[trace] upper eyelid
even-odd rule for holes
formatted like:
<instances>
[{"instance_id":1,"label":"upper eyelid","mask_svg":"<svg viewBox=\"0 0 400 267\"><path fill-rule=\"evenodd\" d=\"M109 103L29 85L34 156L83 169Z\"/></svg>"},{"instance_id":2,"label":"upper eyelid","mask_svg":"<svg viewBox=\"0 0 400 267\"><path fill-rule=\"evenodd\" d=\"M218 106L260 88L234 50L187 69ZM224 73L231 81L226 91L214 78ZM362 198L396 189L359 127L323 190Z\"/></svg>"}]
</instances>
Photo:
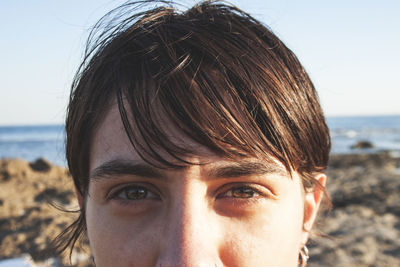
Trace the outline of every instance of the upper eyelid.
<instances>
[{"instance_id":1,"label":"upper eyelid","mask_svg":"<svg viewBox=\"0 0 400 267\"><path fill-rule=\"evenodd\" d=\"M242 187L246 187L250 188L259 194L266 197L271 197L275 199L277 199L278 198L274 191L270 189L270 188L263 185L258 184L254 183L242 182L233 182L235 183L231 183L223 185L222 187L223 188L217 189L222 191L222 192L217 194L217 196L218 196L227 192L232 189ZM265 190L261 190L260 187L263 188L265 188Z\"/></svg>"}]
</instances>

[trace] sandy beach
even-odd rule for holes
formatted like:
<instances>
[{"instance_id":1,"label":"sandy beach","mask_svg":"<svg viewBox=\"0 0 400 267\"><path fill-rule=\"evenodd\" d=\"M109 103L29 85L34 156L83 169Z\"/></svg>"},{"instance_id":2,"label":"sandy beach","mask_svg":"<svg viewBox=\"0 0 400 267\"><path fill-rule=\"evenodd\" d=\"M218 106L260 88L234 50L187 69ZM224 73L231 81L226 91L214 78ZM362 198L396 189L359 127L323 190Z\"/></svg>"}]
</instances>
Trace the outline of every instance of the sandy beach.
<instances>
[{"instance_id":1,"label":"sandy beach","mask_svg":"<svg viewBox=\"0 0 400 267\"><path fill-rule=\"evenodd\" d=\"M332 155L328 171L328 190L333 203L333 209L329 212L322 212L309 245L310 255L309 266L400 266L400 154L393 152L382 152L374 154ZM58 257L64 265L69 266L69 261L64 257L60 257L50 248L51 240L75 218L76 214L60 211L48 203L58 204L67 209L72 210L77 208L71 179L66 169L54 165L43 159L31 162L15 159L2 159L0 163L0 260L28 255L39 263L51 257L53 264ZM73 257L73 266L91 266L88 246L84 245L82 250L77 250ZM52 266L49 260L41 266Z\"/></svg>"}]
</instances>

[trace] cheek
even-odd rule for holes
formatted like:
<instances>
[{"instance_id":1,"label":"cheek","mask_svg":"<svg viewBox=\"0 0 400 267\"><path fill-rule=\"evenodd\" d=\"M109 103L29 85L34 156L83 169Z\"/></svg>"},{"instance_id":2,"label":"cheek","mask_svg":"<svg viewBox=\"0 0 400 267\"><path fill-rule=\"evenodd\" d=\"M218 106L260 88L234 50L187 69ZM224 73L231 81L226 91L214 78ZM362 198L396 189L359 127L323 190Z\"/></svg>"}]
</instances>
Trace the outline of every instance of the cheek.
<instances>
[{"instance_id":1,"label":"cheek","mask_svg":"<svg viewBox=\"0 0 400 267\"><path fill-rule=\"evenodd\" d=\"M150 226L144 227L140 221L124 220L115 218L110 211L109 207L97 204L89 199L86 206L86 220L90 245L95 261L97 267L108 266L130 266L133 262L135 266L153 266L156 264L157 240L157 231L154 226Z\"/></svg>"},{"instance_id":2,"label":"cheek","mask_svg":"<svg viewBox=\"0 0 400 267\"><path fill-rule=\"evenodd\" d=\"M300 195L297 199L291 198L280 202L275 205L271 205L257 215L247 220L230 221L224 225L225 244L221 253L222 257L228 266L297 266L298 255L301 242L302 232L303 208L303 203ZM234 264L231 259L235 259Z\"/></svg>"}]
</instances>

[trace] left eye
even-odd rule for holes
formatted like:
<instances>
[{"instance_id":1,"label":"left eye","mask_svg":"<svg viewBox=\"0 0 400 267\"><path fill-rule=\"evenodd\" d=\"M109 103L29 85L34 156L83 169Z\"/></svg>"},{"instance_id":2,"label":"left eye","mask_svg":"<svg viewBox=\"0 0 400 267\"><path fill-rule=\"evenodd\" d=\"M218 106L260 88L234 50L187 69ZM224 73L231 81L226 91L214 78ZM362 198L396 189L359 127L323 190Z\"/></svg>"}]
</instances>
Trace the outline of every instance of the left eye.
<instances>
[{"instance_id":1,"label":"left eye","mask_svg":"<svg viewBox=\"0 0 400 267\"><path fill-rule=\"evenodd\" d=\"M142 200L148 198L158 198L156 194L153 193L146 188L141 186L128 186L121 189L114 194L115 198L118 198L126 200Z\"/></svg>"},{"instance_id":2,"label":"left eye","mask_svg":"<svg viewBox=\"0 0 400 267\"><path fill-rule=\"evenodd\" d=\"M235 187L229 190L220 196L220 197L225 198L225 197L240 198L251 198L255 197L260 196L259 192L252 188L247 186L243 186L239 187Z\"/></svg>"}]
</instances>

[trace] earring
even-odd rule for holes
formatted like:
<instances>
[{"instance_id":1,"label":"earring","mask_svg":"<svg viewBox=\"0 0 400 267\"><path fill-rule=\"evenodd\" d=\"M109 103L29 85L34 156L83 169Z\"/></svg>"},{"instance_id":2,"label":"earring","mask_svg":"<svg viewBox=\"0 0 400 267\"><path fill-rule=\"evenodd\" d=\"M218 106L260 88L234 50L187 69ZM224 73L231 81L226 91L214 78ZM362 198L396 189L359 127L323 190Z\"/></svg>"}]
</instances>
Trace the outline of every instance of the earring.
<instances>
[{"instance_id":1,"label":"earring","mask_svg":"<svg viewBox=\"0 0 400 267\"><path fill-rule=\"evenodd\" d=\"M300 251L299 254L299 266L301 267L305 267L307 264L308 259L309 259L308 249L305 244Z\"/></svg>"}]
</instances>

